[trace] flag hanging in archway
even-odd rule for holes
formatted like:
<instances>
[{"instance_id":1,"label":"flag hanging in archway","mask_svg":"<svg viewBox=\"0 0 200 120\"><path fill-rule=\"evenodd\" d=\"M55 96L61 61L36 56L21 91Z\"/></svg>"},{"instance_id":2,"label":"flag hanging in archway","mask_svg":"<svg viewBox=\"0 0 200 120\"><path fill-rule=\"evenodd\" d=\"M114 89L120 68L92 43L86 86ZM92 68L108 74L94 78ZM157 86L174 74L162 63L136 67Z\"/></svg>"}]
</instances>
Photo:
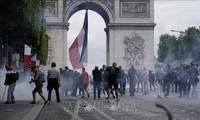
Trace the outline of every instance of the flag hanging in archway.
<instances>
[{"instance_id":1,"label":"flag hanging in archway","mask_svg":"<svg viewBox=\"0 0 200 120\"><path fill-rule=\"evenodd\" d=\"M83 63L87 63L88 46L87 45L88 39L87 41L88 37L88 13L86 9L86 11L84 21L83 27L82 28L80 32L72 44L69 49L69 57L71 64L74 69L79 69L84 67Z\"/></svg>"}]
</instances>

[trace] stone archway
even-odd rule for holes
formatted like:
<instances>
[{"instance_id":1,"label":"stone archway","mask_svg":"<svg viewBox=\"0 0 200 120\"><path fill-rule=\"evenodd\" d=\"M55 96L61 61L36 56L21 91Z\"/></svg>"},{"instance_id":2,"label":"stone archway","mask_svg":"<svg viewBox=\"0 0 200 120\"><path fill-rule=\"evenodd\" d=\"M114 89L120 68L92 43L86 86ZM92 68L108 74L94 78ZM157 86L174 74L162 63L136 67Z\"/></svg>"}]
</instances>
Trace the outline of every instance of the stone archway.
<instances>
[{"instance_id":1,"label":"stone archway","mask_svg":"<svg viewBox=\"0 0 200 120\"><path fill-rule=\"evenodd\" d=\"M47 29L47 33L51 39L49 41L49 62L53 61L57 62L59 67L64 67L67 63L67 35L68 28L69 24L68 21L71 16L75 13L80 10L87 9L92 10L96 12L101 15L104 20L106 24L105 33L106 31L107 47L106 53L107 61L107 65L111 65L113 62L117 62L121 67L127 68L133 64L137 67L141 69L144 65L148 70L153 69L154 63L154 25L155 27L154 18L154 0L46 0L46 9ZM61 54L55 54L59 52Z\"/></svg>"},{"instance_id":2,"label":"stone archway","mask_svg":"<svg viewBox=\"0 0 200 120\"><path fill-rule=\"evenodd\" d=\"M100 15L101 15L104 20L107 26L108 23L112 23L113 21L113 15L111 6L106 6L106 2L99 2L98 0L89 2L86 2L89 0L83 0L81 1L71 1L71 2L69 1L65 3L66 8L65 6L64 17L64 22L67 22L71 16L75 13L80 10L86 9L95 11L96 12Z\"/></svg>"}]
</instances>

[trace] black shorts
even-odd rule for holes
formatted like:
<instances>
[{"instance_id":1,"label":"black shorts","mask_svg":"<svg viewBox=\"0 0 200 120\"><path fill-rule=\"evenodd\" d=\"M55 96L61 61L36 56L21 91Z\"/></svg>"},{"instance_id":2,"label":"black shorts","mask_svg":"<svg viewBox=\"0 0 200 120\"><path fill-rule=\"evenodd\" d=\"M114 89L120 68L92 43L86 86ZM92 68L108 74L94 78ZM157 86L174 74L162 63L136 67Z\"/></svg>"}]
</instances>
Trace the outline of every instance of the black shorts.
<instances>
[{"instance_id":1,"label":"black shorts","mask_svg":"<svg viewBox=\"0 0 200 120\"><path fill-rule=\"evenodd\" d=\"M117 90L118 89L118 85L117 81L109 81L108 84L108 89L110 89ZM114 89L113 88L114 86Z\"/></svg>"},{"instance_id":2,"label":"black shorts","mask_svg":"<svg viewBox=\"0 0 200 120\"><path fill-rule=\"evenodd\" d=\"M36 86L33 91L34 93L38 93L36 92L41 93L42 93L42 91L43 83L39 83L41 84L36 84Z\"/></svg>"}]
</instances>

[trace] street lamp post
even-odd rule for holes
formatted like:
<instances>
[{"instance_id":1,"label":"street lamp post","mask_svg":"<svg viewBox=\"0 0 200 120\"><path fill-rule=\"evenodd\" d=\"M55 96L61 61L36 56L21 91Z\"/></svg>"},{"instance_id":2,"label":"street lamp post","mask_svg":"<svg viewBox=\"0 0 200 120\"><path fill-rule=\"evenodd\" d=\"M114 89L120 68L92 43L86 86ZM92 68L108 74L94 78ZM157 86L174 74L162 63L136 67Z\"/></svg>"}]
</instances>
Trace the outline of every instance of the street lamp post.
<instances>
[{"instance_id":1,"label":"street lamp post","mask_svg":"<svg viewBox=\"0 0 200 120\"><path fill-rule=\"evenodd\" d=\"M171 32L179 32L180 34L184 34L186 32L174 30L171 30Z\"/></svg>"},{"instance_id":2,"label":"street lamp post","mask_svg":"<svg viewBox=\"0 0 200 120\"><path fill-rule=\"evenodd\" d=\"M185 32L184 31L172 30L170 31L172 32L176 32L180 33L179 38L182 38L185 34Z\"/></svg>"}]
</instances>

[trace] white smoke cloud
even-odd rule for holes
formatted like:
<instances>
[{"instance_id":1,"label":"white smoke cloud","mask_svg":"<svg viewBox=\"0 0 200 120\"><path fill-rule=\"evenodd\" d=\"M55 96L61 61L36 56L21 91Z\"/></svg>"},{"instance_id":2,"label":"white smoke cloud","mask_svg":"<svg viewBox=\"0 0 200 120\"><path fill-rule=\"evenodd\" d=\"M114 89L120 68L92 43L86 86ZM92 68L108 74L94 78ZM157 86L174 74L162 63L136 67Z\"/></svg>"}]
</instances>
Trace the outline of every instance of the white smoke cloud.
<instances>
[{"instance_id":1,"label":"white smoke cloud","mask_svg":"<svg viewBox=\"0 0 200 120\"><path fill-rule=\"evenodd\" d=\"M30 79L31 81L31 76L30 71L26 71L28 72L22 72L20 75L19 79L16 83L16 86L14 92L15 100L32 100L32 91L35 87L35 83L29 84ZM1 102L4 94L4 90L5 92L5 94L3 101L6 101L7 97L7 95L8 85L6 91L5 91L5 87L6 87L4 84L6 72L5 67L4 69L0 69L0 100ZM43 92L47 99L47 96L46 83L43 86ZM41 99L41 98L37 93L36 99L37 97L37 100Z\"/></svg>"}]
</instances>

